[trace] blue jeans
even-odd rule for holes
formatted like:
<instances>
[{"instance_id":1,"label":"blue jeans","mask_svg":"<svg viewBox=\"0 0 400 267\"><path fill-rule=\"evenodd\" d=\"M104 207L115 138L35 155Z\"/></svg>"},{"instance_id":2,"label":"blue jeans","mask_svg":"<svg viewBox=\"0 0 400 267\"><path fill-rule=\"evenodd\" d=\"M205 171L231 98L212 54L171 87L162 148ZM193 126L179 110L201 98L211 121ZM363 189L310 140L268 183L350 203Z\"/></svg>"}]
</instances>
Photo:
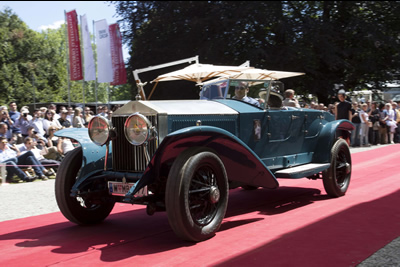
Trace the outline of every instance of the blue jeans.
<instances>
[{"instance_id":1,"label":"blue jeans","mask_svg":"<svg viewBox=\"0 0 400 267\"><path fill-rule=\"evenodd\" d=\"M360 128L361 124L359 123L353 123L355 127L355 128L351 133L351 146L359 146L360 144Z\"/></svg>"},{"instance_id":2,"label":"blue jeans","mask_svg":"<svg viewBox=\"0 0 400 267\"><path fill-rule=\"evenodd\" d=\"M44 168L41 164L35 157L32 151L27 151L27 152L15 158L11 158L4 161L3 162L7 164L6 168L7 172L7 177L10 178L14 175L17 175L19 178L24 179L26 178L26 174L20 169L19 165L26 165L32 166L35 172L38 176L42 176Z\"/></svg>"},{"instance_id":3,"label":"blue jeans","mask_svg":"<svg viewBox=\"0 0 400 267\"><path fill-rule=\"evenodd\" d=\"M360 146L367 145L369 144L368 133L369 130L368 123L361 123L361 129L360 142Z\"/></svg>"}]
</instances>

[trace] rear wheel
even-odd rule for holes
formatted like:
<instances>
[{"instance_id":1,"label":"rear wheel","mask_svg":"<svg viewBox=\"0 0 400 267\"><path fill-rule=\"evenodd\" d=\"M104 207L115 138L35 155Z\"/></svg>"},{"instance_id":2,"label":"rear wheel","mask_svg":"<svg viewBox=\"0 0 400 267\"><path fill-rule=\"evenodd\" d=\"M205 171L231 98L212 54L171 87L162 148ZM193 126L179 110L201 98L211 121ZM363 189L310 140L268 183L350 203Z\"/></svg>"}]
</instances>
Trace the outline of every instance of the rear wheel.
<instances>
[{"instance_id":1,"label":"rear wheel","mask_svg":"<svg viewBox=\"0 0 400 267\"><path fill-rule=\"evenodd\" d=\"M330 197L336 197L343 196L346 192L348 188L350 183L351 173L351 156L349 147L347 143L344 139L338 139L333 146L331 150L331 166L327 170L323 172L323 182L325 190Z\"/></svg>"},{"instance_id":2,"label":"rear wheel","mask_svg":"<svg viewBox=\"0 0 400 267\"><path fill-rule=\"evenodd\" d=\"M225 215L228 201L228 190L229 190L226 172L222 161L212 152L189 149L181 154L175 161L169 173L166 189L166 206L168 219L171 227L178 236L185 240L198 242L211 238L219 228Z\"/></svg>"},{"instance_id":3,"label":"rear wheel","mask_svg":"<svg viewBox=\"0 0 400 267\"><path fill-rule=\"evenodd\" d=\"M82 164L82 147L77 147L66 155L59 167L57 172L55 184L55 194L57 203L60 210L65 217L72 222L83 225L88 224L94 224L103 221L110 213L114 206L114 202L103 202L94 204L89 201L85 201L80 198L74 198L70 196L71 190L76 181L77 176Z\"/></svg>"}]
</instances>

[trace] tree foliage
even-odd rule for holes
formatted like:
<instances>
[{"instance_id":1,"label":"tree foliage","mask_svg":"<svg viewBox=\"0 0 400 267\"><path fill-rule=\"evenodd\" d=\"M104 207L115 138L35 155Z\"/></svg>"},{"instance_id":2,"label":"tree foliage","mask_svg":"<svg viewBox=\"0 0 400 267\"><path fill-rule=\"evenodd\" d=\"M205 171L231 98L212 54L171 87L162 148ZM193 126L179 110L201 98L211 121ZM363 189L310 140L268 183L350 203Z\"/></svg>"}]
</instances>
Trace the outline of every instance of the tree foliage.
<instances>
[{"instance_id":1,"label":"tree foliage","mask_svg":"<svg viewBox=\"0 0 400 267\"><path fill-rule=\"evenodd\" d=\"M6 104L11 101L15 101L21 106L32 103L64 102L65 103L72 102L79 103L96 102L96 93L95 82L71 81L68 86L68 79L66 49L66 28L65 24L57 29L48 29L39 33L28 28L22 20L8 8L0 12L0 104ZM120 100L130 98L125 86L110 86L111 95L110 100ZM104 103L108 102L107 84L98 84L97 93L97 100Z\"/></svg>"},{"instance_id":2,"label":"tree foliage","mask_svg":"<svg viewBox=\"0 0 400 267\"><path fill-rule=\"evenodd\" d=\"M330 95L334 94L334 84L344 84L345 88L351 90L362 88L369 82L378 86L384 81L396 79L395 75L399 69L399 54L400 24L397 16L400 6L398 1L238 1L113 1L118 15L124 18L120 21L123 31L124 39L130 48L131 57L129 63L130 70L136 69L198 55L202 63L238 65L249 59L252 66L264 69L305 72L307 76L292 78L284 80L287 86L294 88L299 93L314 93L324 102L328 102ZM185 92L174 91L170 89L156 91L155 98L177 98L178 93L181 98L198 97L196 90ZM150 74L143 74L143 80L150 80L159 73L156 71ZM146 93L152 89L146 87ZM134 84L132 77L129 83Z\"/></svg>"}]
</instances>

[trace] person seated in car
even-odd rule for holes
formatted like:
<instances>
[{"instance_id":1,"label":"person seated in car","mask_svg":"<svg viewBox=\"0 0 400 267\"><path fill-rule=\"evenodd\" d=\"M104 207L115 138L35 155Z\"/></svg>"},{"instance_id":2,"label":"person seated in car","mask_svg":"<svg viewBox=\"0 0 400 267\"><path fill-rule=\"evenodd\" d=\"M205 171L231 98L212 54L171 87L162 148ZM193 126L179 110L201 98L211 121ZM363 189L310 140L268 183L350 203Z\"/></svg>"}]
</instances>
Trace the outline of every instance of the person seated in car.
<instances>
[{"instance_id":1,"label":"person seated in car","mask_svg":"<svg viewBox=\"0 0 400 267\"><path fill-rule=\"evenodd\" d=\"M268 103L268 107L271 109L281 109L282 107L282 96L275 92L271 91L269 96Z\"/></svg>"},{"instance_id":2,"label":"person seated in car","mask_svg":"<svg viewBox=\"0 0 400 267\"><path fill-rule=\"evenodd\" d=\"M237 87L236 85L235 92L235 96L232 98L239 100L249 103L258 107L260 107L260 103L256 100L253 98L247 96L247 94L249 91L249 87L247 82L240 82Z\"/></svg>"},{"instance_id":3,"label":"person seated in car","mask_svg":"<svg viewBox=\"0 0 400 267\"><path fill-rule=\"evenodd\" d=\"M286 106L300 108L300 106L297 100L297 99L294 98L294 95L295 93L293 89L287 89L284 93L285 100L284 98L283 102L283 106Z\"/></svg>"}]
</instances>

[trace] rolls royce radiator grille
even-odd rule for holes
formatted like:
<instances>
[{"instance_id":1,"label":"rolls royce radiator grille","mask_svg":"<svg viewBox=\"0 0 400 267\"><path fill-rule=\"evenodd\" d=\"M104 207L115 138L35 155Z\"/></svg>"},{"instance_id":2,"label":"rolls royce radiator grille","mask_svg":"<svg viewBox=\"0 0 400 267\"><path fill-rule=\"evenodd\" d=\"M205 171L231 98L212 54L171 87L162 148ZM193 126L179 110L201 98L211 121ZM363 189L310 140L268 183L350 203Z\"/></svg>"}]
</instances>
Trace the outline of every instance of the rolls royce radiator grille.
<instances>
[{"instance_id":1,"label":"rolls royce radiator grille","mask_svg":"<svg viewBox=\"0 0 400 267\"><path fill-rule=\"evenodd\" d=\"M117 137L112 142L112 156L113 170L116 171L139 172L143 172L147 165L144 149L144 146L135 146L131 144L126 140L124 132L124 124L128 116L112 116L112 124L115 129L117 133ZM150 140L147 146L151 158L154 154L157 148L157 139L152 139L154 140ZM149 119L153 126L157 127L157 116L145 116Z\"/></svg>"}]
</instances>

